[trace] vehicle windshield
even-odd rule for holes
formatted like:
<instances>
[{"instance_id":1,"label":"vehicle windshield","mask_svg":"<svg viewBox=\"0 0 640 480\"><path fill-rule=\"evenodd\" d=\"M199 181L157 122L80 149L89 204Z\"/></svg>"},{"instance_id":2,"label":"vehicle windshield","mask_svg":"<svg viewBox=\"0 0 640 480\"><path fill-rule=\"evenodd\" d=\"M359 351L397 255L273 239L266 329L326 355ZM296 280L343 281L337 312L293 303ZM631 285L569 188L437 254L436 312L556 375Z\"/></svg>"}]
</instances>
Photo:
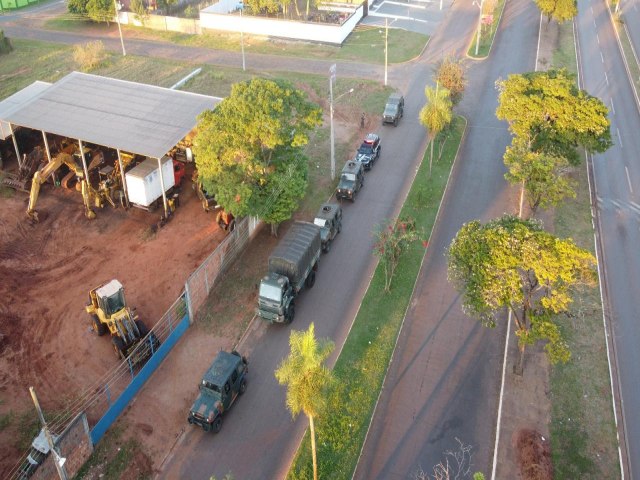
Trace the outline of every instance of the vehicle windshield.
<instances>
[{"instance_id":1,"label":"vehicle windshield","mask_svg":"<svg viewBox=\"0 0 640 480\"><path fill-rule=\"evenodd\" d=\"M326 219L320 218L315 218L314 220L314 224L320 227L326 227L327 223Z\"/></svg>"},{"instance_id":2,"label":"vehicle windshield","mask_svg":"<svg viewBox=\"0 0 640 480\"><path fill-rule=\"evenodd\" d=\"M272 285L261 281L259 292L260 297L275 301L279 303L281 302L282 292L279 286Z\"/></svg>"},{"instance_id":3,"label":"vehicle windshield","mask_svg":"<svg viewBox=\"0 0 640 480\"><path fill-rule=\"evenodd\" d=\"M356 177L354 173L344 173L341 175L341 179L347 181L355 181Z\"/></svg>"},{"instance_id":4,"label":"vehicle windshield","mask_svg":"<svg viewBox=\"0 0 640 480\"><path fill-rule=\"evenodd\" d=\"M206 381L207 380L202 380L202 382L200 386L200 390L205 392L206 393L215 397L218 398L220 397L220 389L218 386Z\"/></svg>"},{"instance_id":5,"label":"vehicle windshield","mask_svg":"<svg viewBox=\"0 0 640 480\"><path fill-rule=\"evenodd\" d=\"M366 155L369 155L373 153L373 146L370 144L363 143L358 150L358 153Z\"/></svg>"},{"instance_id":6,"label":"vehicle windshield","mask_svg":"<svg viewBox=\"0 0 640 480\"><path fill-rule=\"evenodd\" d=\"M107 315L111 315L121 310L125 307L124 300L124 294L122 289L110 296L106 296L101 298L102 302L102 308Z\"/></svg>"},{"instance_id":7,"label":"vehicle windshield","mask_svg":"<svg viewBox=\"0 0 640 480\"><path fill-rule=\"evenodd\" d=\"M384 112L385 115L393 115L395 114L397 110L397 106L395 105L387 105Z\"/></svg>"}]
</instances>

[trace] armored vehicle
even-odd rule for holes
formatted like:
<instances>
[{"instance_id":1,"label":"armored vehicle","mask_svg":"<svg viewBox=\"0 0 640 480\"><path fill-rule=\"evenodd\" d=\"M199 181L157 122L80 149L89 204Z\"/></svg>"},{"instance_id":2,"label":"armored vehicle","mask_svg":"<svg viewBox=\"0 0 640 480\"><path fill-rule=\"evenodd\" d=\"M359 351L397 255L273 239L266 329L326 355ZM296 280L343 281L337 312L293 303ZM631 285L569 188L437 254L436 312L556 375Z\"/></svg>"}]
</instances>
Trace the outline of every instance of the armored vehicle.
<instances>
[{"instance_id":1,"label":"armored vehicle","mask_svg":"<svg viewBox=\"0 0 640 480\"><path fill-rule=\"evenodd\" d=\"M342 208L337 204L325 203L320 208L314 220L314 224L321 228L320 232L322 245L322 251L326 253L330 250L332 242L341 230L342 216Z\"/></svg>"},{"instance_id":2,"label":"armored vehicle","mask_svg":"<svg viewBox=\"0 0 640 480\"><path fill-rule=\"evenodd\" d=\"M382 124L392 123L394 126L398 126L399 120L403 117L404 105L404 99L401 94L396 92L391 94L387 101L383 115Z\"/></svg>"},{"instance_id":3,"label":"armored vehicle","mask_svg":"<svg viewBox=\"0 0 640 480\"><path fill-rule=\"evenodd\" d=\"M230 352L220 351L203 377L199 386L199 393L189 413L188 422L199 426L208 431L219 432L222 426L222 416L230 408L237 398L246 391L246 377L248 370L248 360L235 351Z\"/></svg>"},{"instance_id":4,"label":"armored vehicle","mask_svg":"<svg viewBox=\"0 0 640 480\"><path fill-rule=\"evenodd\" d=\"M336 194L337 199L348 199L354 201L356 193L364 186L364 169L362 163L355 161L348 161L343 168L337 189Z\"/></svg>"},{"instance_id":5,"label":"armored vehicle","mask_svg":"<svg viewBox=\"0 0 640 480\"><path fill-rule=\"evenodd\" d=\"M315 282L315 276L321 251L321 235L319 226L311 223L298 221L293 224L269 257L268 264L268 274L262 278L259 289L257 315L270 322L289 323L293 320L295 313L294 299L303 287L312 288Z\"/></svg>"}]
</instances>

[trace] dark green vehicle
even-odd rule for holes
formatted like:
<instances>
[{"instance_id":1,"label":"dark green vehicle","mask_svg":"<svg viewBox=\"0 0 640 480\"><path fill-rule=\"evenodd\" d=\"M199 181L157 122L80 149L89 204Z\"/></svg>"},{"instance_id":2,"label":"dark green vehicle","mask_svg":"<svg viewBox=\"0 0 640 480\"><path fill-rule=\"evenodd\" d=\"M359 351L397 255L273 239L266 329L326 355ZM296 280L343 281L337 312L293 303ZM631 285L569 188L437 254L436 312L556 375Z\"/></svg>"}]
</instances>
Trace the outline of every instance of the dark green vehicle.
<instances>
[{"instance_id":1,"label":"dark green vehicle","mask_svg":"<svg viewBox=\"0 0 640 480\"><path fill-rule=\"evenodd\" d=\"M236 351L228 352L220 351L205 374L199 386L199 394L190 411L188 418L188 422L202 427L205 431L219 432L222 426L222 415L228 410L238 397L246 391L246 377L248 370L248 361Z\"/></svg>"},{"instance_id":2,"label":"dark green vehicle","mask_svg":"<svg viewBox=\"0 0 640 480\"><path fill-rule=\"evenodd\" d=\"M321 228L320 232L322 245L322 250L325 254L330 250L332 242L341 230L342 218L342 209L339 204L325 203L320 208L314 220L314 224Z\"/></svg>"},{"instance_id":3,"label":"dark green vehicle","mask_svg":"<svg viewBox=\"0 0 640 480\"><path fill-rule=\"evenodd\" d=\"M364 186L364 169L362 163L358 161L348 161L343 168L336 193L337 200L348 199L354 202L356 193Z\"/></svg>"}]
</instances>

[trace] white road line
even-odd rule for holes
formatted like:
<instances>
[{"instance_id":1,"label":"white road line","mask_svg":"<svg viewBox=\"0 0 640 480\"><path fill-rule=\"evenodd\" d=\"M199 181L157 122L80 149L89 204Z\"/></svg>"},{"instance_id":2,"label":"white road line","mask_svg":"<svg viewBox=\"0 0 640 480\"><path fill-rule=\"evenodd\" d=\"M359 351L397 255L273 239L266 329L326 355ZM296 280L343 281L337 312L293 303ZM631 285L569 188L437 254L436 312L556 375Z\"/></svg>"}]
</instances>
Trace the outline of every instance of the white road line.
<instances>
[{"instance_id":1,"label":"white road line","mask_svg":"<svg viewBox=\"0 0 640 480\"><path fill-rule=\"evenodd\" d=\"M625 170L627 178L629 188L631 193L634 194L633 189L629 173L628 167L625 164Z\"/></svg>"},{"instance_id":2,"label":"white road line","mask_svg":"<svg viewBox=\"0 0 640 480\"><path fill-rule=\"evenodd\" d=\"M609 85L608 77L606 72L604 72L605 78L605 82L606 80L607 85Z\"/></svg>"},{"instance_id":3,"label":"white road line","mask_svg":"<svg viewBox=\"0 0 640 480\"><path fill-rule=\"evenodd\" d=\"M622 209L622 205L616 200L610 200L613 205L618 209Z\"/></svg>"},{"instance_id":4,"label":"white road line","mask_svg":"<svg viewBox=\"0 0 640 480\"><path fill-rule=\"evenodd\" d=\"M419 5L409 4L405 2L385 1L379 6L386 4L401 6L402 6L410 8L421 9L426 10L427 6Z\"/></svg>"},{"instance_id":5,"label":"white road line","mask_svg":"<svg viewBox=\"0 0 640 480\"><path fill-rule=\"evenodd\" d=\"M612 97L610 101L611 105L612 113L615 115L616 112L615 111L613 100L613 99Z\"/></svg>"},{"instance_id":6,"label":"white road line","mask_svg":"<svg viewBox=\"0 0 640 480\"><path fill-rule=\"evenodd\" d=\"M601 60L604 65L604 57L602 52L600 51Z\"/></svg>"},{"instance_id":7,"label":"white road line","mask_svg":"<svg viewBox=\"0 0 640 480\"><path fill-rule=\"evenodd\" d=\"M624 148L623 145L620 133L618 128L616 127L617 134L619 141L621 149L622 148ZM626 169L626 166L625 167Z\"/></svg>"},{"instance_id":8,"label":"white road line","mask_svg":"<svg viewBox=\"0 0 640 480\"><path fill-rule=\"evenodd\" d=\"M592 15L594 15L594 12L592 6L590 8Z\"/></svg>"},{"instance_id":9,"label":"white road line","mask_svg":"<svg viewBox=\"0 0 640 480\"><path fill-rule=\"evenodd\" d=\"M632 201L628 202L635 208L640 211L640 205Z\"/></svg>"},{"instance_id":10,"label":"white road line","mask_svg":"<svg viewBox=\"0 0 640 480\"><path fill-rule=\"evenodd\" d=\"M388 18L396 20L407 20L424 23L433 23L426 20L419 19L411 17L386 14L379 13L375 13L369 12L369 16L373 17L377 17Z\"/></svg>"},{"instance_id":11,"label":"white road line","mask_svg":"<svg viewBox=\"0 0 640 480\"><path fill-rule=\"evenodd\" d=\"M595 29L596 28L597 30L597 26L595 20L596 19L593 19L593 24Z\"/></svg>"},{"instance_id":12,"label":"white road line","mask_svg":"<svg viewBox=\"0 0 640 480\"><path fill-rule=\"evenodd\" d=\"M596 33L597 43L600 44L599 35L597 34Z\"/></svg>"}]
</instances>

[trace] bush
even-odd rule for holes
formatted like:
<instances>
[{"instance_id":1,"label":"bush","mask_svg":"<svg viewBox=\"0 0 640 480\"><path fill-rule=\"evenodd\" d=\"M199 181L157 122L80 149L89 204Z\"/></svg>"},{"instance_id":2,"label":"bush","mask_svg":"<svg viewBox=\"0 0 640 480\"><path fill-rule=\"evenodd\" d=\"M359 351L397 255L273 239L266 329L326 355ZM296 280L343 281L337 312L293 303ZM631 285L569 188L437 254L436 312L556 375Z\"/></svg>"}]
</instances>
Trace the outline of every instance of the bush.
<instances>
[{"instance_id":1,"label":"bush","mask_svg":"<svg viewBox=\"0 0 640 480\"><path fill-rule=\"evenodd\" d=\"M96 41L90 42L85 45L75 45L73 55L74 60L83 71L89 71L99 66L105 58L106 52L105 54L104 44L98 40Z\"/></svg>"},{"instance_id":2,"label":"bush","mask_svg":"<svg viewBox=\"0 0 640 480\"><path fill-rule=\"evenodd\" d=\"M12 46L10 41L6 36L5 38L4 34L2 30L0 30L0 54L7 53L8 53L12 50Z\"/></svg>"}]
</instances>

